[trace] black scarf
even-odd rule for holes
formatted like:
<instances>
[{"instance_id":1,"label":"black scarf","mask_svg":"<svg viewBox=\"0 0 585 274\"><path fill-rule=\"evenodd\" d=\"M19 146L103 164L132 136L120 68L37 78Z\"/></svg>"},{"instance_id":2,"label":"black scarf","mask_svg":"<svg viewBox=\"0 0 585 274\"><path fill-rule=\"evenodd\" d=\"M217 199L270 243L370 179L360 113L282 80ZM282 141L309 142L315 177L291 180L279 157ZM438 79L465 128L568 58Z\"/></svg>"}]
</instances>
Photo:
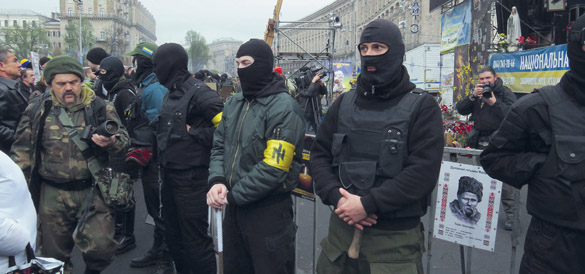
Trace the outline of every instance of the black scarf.
<instances>
[{"instance_id":1,"label":"black scarf","mask_svg":"<svg viewBox=\"0 0 585 274\"><path fill-rule=\"evenodd\" d=\"M267 85L273 80L272 70L273 68L273 54L269 45L262 40L256 39L252 39L241 45L236 55L236 59L245 56L251 56L255 61L249 66L243 69L238 68L238 72L244 96L248 98L254 97Z\"/></svg>"},{"instance_id":2,"label":"black scarf","mask_svg":"<svg viewBox=\"0 0 585 274\"><path fill-rule=\"evenodd\" d=\"M165 43L157 49L153 57L154 71L160 83L170 90L175 83L178 85L184 82L190 75L190 74L187 68L188 62L188 56L185 50L181 45L174 43Z\"/></svg>"}]
</instances>

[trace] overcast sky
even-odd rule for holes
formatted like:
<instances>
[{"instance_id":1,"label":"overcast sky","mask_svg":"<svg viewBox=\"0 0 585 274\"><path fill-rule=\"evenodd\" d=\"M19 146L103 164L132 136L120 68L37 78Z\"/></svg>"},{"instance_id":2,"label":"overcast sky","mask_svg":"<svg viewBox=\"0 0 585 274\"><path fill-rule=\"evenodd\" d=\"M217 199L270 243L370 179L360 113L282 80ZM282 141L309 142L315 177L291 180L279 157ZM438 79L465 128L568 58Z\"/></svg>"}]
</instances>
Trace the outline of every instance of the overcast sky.
<instances>
[{"instance_id":1,"label":"overcast sky","mask_svg":"<svg viewBox=\"0 0 585 274\"><path fill-rule=\"evenodd\" d=\"M153 15L156 21L157 45L167 42L184 43L185 34L189 30L194 30L203 35L208 43L223 37L231 37L245 42L251 38L258 38L263 39L264 33L268 19L272 17L277 0L140 0L143 4ZM335 1L333 0L283 0L280 19L286 21L297 21ZM28 9L49 16L52 11L59 11L59 0L3 0L0 9Z\"/></svg>"}]
</instances>

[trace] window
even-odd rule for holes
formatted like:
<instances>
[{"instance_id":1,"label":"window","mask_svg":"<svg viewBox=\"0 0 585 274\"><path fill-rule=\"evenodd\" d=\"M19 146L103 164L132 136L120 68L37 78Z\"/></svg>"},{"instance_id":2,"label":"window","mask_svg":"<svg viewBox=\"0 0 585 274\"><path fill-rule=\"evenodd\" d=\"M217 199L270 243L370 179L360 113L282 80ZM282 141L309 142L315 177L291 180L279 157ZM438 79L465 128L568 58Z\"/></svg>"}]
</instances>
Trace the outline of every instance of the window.
<instances>
[{"instance_id":1,"label":"window","mask_svg":"<svg viewBox=\"0 0 585 274\"><path fill-rule=\"evenodd\" d=\"M36 27L36 21L33 20L32 23L32 27Z\"/></svg>"},{"instance_id":2,"label":"window","mask_svg":"<svg viewBox=\"0 0 585 274\"><path fill-rule=\"evenodd\" d=\"M88 14L91 15L92 15L92 8L88 8Z\"/></svg>"},{"instance_id":3,"label":"window","mask_svg":"<svg viewBox=\"0 0 585 274\"><path fill-rule=\"evenodd\" d=\"M72 16L72 8L68 8L68 16Z\"/></svg>"},{"instance_id":4,"label":"window","mask_svg":"<svg viewBox=\"0 0 585 274\"><path fill-rule=\"evenodd\" d=\"M80 11L81 12L79 13L84 14L84 10L81 6Z\"/></svg>"},{"instance_id":5,"label":"window","mask_svg":"<svg viewBox=\"0 0 585 274\"><path fill-rule=\"evenodd\" d=\"M9 20L5 20L4 22L4 26L7 27L9 26Z\"/></svg>"},{"instance_id":6,"label":"window","mask_svg":"<svg viewBox=\"0 0 585 274\"><path fill-rule=\"evenodd\" d=\"M105 40L105 32L103 31L101 32L100 33L100 38L101 40Z\"/></svg>"},{"instance_id":7,"label":"window","mask_svg":"<svg viewBox=\"0 0 585 274\"><path fill-rule=\"evenodd\" d=\"M58 37L61 37L61 34L59 30L58 33Z\"/></svg>"},{"instance_id":8,"label":"window","mask_svg":"<svg viewBox=\"0 0 585 274\"><path fill-rule=\"evenodd\" d=\"M58 45L59 48L61 48L61 42L59 42Z\"/></svg>"},{"instance_id":9,"label":"window","mask_svg":"<svg viewBox=\"0 0 585 274\"><path fill-rule=\"evenodd\" d=\"M48 37L51 37L51 33L52 32L48 31L47 32Z\"/></svg>"},{"instance_id":10,"label":"window","mask_svg":"<svg viewBox=\"0 0 585 274\"><path fill-rule=\"evenodd\" d=\"M27 26L27 21L25 20L23 20L22 23L23 28L26 28Z\"/></svg>"},{"instance_id":11,"label":"window","mask_svg":"<svg viewBox=\"0 0 585 274\"><path fill-rule=\"evenodd\" d=\"M56 32L54 31L52 31L52 37L56 37Z\"/></svg>"},{"instance_id":12,"label":"window","mask_svg":"<svg viewBox=\"0 0 585 274\"><path fill-rule=\"evenodd\" d=\"M104 17L104 10L102 7L100 10L100 17Z\"/></svg>"}]
</instances>

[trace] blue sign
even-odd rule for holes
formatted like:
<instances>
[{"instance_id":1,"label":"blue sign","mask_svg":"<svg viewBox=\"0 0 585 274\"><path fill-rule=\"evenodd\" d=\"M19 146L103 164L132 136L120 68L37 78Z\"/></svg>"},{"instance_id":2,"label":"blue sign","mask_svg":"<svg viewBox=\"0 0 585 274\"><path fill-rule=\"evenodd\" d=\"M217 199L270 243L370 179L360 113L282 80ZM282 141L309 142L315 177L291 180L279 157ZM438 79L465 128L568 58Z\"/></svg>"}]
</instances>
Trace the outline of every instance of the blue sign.
<instances>
[{"instance_id":1,"label":"blue sign","mask_svg":"<svg viewBox=\"0 0 585 274\"><path fill-rule=\"evenodd\" d=\"M471 43L470 42L471 34L471 1L467 0L466 2L453 8L453 9L441 15L441 54L449 53L454 51L455 47Z\"/></svg>"}]
</instances>

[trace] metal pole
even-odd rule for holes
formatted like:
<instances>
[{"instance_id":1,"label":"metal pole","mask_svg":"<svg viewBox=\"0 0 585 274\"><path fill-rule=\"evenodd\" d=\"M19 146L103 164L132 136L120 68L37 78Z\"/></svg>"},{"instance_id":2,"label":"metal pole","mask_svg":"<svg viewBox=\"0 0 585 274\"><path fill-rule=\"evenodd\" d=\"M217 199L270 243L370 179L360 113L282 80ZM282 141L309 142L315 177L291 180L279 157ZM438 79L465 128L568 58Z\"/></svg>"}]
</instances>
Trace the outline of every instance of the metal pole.
<instances>
[{"instance_id":1,"label":"metal pole","mask_svg":"<svg viewBox=\"0 0 585 274\"><path fill-rule=\"evenodd\" d=\"M520 196L520 192L519 190L515 190L514 197L514 207L515 205L514 212L513 227L511 236L512 246L511 258L510 273L513 274L515 273L516 255L517 249L518 243L519 245L518 239L520 232L520 228L519 224L520 222L519 215L519 211L520 201L519 203Z\"/></svg>"},{"instance_id":2,"label":"metal pole","mask_svg":"<svg viewBox=\"0 0 585 274\"><path fill-rule=\"evenodd\" d=\"M465 267L465 255L464 246L462 245L460 245L460 258L462 274L466 274Z\"/></svg>"},{"instance_id":3,"label":"metal pole","mask_svg":"<svg viewBox=\"0 0 585 274\"><path fill-rule=\"evenodd\" d=\"M80 62L83 66L83 59L82 40L82 7L83 3L82 0L79 0L78 6L79 12L79 56Z\"/></svg>"},{"instance_id":4,"label":"metal pole","mask_svg":"<svg viewBox=\"0 0 585 274\"><path fill-rule=\"evenodd\" d=\"M471 270L472 256L472 252L473 248L471 247L466 247L467 251L466 268L466 274L471 274Z\"/></svg>"},{"instance_id":5,"label":"metal pole","mask_svg":"<svg viewBox=\"0 0 585 274\"><path fill-rule=\"evenodd\" d=\"M434 218L435 212L434 213L435 203L432 202L432 198L431 201L429 213L429 224L427 240L428 240L427 245L427 274L431 274L431 269L432 249L432 239L434 224Z\"/></svg>"}]
</instances>

